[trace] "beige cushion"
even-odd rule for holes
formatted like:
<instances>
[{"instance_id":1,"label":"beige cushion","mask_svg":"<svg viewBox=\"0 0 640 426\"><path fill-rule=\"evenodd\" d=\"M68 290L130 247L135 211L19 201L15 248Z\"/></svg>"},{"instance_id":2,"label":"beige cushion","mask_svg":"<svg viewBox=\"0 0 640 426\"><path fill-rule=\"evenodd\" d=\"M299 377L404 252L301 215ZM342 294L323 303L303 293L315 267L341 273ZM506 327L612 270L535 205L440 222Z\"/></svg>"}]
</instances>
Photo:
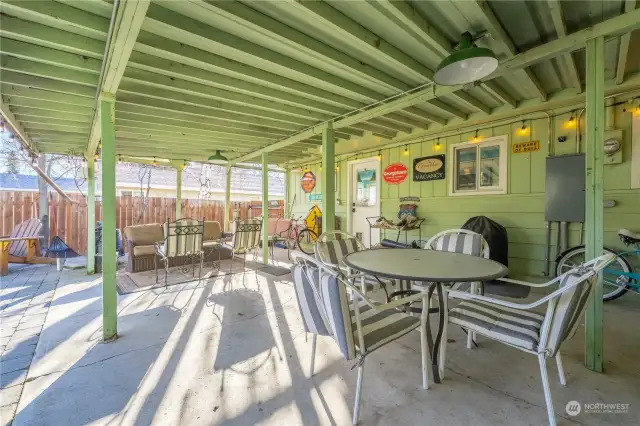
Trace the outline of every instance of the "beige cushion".
<instances>
[{"instance_id":1,"label":"beige cushion","mask_svg":"<svg viewBox=\"0 0 640 426\"><path fill-rule=\"evenodd\" d=\"M165 238L161 224L153 223L155 224L138 225L130 226L125 229L126 238L136 246L145 246L152 245L157 242L163 241Z\"/></svg>"},{"instance_id":2,"label":"beige cushion","mask_svg":"<svg viewBox=\"0 0 640 426\"><path fill-rule=\"evenodd\" d=\"M203 237L204 241L216 240L220 239L222 234L221 229L220 223L216 221L204 221L204 233Z\"/></svg>"},{"instance_id":3,"label":"beige cushion","mask_svg":"<svg viewBox=\"0 0 640 426\"><path fill-rule=\"evenodd\" d=\"M217 241L204 241L203 243L203 247L208 248L222 246L220 245L222 244Z\"/></svg>"},{"instance_id":4,"label":"beige cushion","mask_svg":"<svg viewBox=\"0 0 640 426\"><path fill-rule=\"evenodd\" d=\"M152 255L155 254L155 246L153 245L145 245L141 246L134 246L133 252L134 256Z\"/></svg>"}]
</instances>

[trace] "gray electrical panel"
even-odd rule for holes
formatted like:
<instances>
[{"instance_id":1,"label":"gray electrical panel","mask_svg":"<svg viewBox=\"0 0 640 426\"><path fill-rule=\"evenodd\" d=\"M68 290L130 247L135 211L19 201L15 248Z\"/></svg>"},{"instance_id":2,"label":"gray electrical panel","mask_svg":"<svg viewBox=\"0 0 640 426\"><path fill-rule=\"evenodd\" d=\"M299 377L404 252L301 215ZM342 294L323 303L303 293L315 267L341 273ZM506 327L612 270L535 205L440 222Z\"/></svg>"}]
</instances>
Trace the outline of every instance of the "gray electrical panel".
<instances>
[{"instance_id":1,"label":"gray electrical panel","mask_svg":"<svg viewBox=\"0 0 640 426\"><path fill-rule=\"evenodd\" d=\"M546 161L545 210L545 221L551 221L578 222L584 222L585 218L585 157L582 153L573 155L565 155L553 157L547 157Z\"/></svg>"}]
</instances>

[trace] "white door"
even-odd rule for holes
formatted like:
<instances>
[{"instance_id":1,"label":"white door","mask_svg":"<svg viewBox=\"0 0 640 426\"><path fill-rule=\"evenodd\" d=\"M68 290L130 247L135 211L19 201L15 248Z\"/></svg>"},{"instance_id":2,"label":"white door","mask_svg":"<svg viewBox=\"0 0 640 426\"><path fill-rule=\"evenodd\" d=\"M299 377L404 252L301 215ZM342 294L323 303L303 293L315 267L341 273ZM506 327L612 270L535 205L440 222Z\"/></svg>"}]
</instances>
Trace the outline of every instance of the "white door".
<instances>
[{"instance_id":1,"label":"white door","mask_svg":"<svg viewBox=\"0 0 640 426\"><path fill-rule=\"evenodd\" d=\"M352 163L350 172L349 205L351 216L351 228L350 232L355 235L368 247L379 243L379 230L375 229L370 230L369 223L366 218L376 217L380 215L379 183L380 165L378 160L374 158Z\"/></svg>"}]
</instances>

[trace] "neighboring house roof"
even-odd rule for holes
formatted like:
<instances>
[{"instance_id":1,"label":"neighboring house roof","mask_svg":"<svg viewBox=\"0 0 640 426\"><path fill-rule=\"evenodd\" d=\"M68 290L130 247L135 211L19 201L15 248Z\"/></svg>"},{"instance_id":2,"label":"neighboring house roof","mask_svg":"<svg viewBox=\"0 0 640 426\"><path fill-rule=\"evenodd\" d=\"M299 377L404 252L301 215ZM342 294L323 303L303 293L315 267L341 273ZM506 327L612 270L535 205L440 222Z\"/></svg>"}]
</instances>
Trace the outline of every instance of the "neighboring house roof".
<instances>
[{"instance_id":1,"label":"neighboring house roof","mask_svg":"<svg viewBox=\"0 0 640 426\"><path fill-rule=\"evenodd\" d=\"M251 193L260 194L262 190L262 173L258 170L232 168L231 185L231 193ZM174 189L176 182L176 170L171 167L155 166L151 174L150 188ZM130 163L122 163L115 166L118 186L126 185L140 187L140 172L141 168L138 164ZM198 163L191 163L184 169L182 184L183 189L199 190L201 186L202 165ZM225 192L225 167L213 165L210 169L210 192ZM269 171L269 194L276 195L284 195L284 172Z\"/></svg>"},{"instance_id":2,"label":"neighboring house roof","mask_svg":"<svg viewBox=\"0 0 640 426\"><path fill-rule=\"evenodd\" d=\"M29 191L38 191L38 175L30 175L7 173L0 173L0 190ZM65 192L79 192L74 179L70 178L58 178L53 181ZM87 186L85 181L80 187L83 192L86 192ZM50 190L53 189L48 185Z\"/></svg>"}]
</instances>

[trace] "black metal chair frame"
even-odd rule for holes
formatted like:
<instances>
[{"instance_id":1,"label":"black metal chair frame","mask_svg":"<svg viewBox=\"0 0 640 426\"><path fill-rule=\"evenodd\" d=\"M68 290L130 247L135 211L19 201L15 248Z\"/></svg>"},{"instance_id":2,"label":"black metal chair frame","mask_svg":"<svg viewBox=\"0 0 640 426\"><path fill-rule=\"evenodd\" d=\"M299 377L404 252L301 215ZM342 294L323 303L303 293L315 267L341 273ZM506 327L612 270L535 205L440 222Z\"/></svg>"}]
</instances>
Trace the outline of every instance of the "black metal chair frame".
<instances>
[{"instance_id":1,"label":"black metal chair frame","mask_svg":"<svg viewBox=\"0 0 640 426\"><path fill-rule=\"evenodd\" d=\"M158 258L164 262L165 275L164 284L166 288L168 281L168 273L170 265L169 259L183 257L185 262L181 265L177 265L183 273L189 273L188 260L191 259L191 267L192 277L195 278L195 274L196 260L199 260L199 269L198 280L202 279L202 268L204 260L204 250L203 246L204 230L204 219L202 220L187 218L183 218L172 222L168 220L165 224L167 233L163 241L154 243L157 256L154 257L154 261L156 276L156 284L159 280L158 271ZM197 247L197 238L193 238L191 250L187 247L181 247L181 241L180 236L192 236L200 235L199 242L199 247ZM168 256L172 249L170 243L174 236L177 245L176 250L179 254L175 256ZM196 221L198 224L188 223L183 223L186 221ZM174 284L178 284L191 281L189 280Z\"/></svg>"}]
</instances>

